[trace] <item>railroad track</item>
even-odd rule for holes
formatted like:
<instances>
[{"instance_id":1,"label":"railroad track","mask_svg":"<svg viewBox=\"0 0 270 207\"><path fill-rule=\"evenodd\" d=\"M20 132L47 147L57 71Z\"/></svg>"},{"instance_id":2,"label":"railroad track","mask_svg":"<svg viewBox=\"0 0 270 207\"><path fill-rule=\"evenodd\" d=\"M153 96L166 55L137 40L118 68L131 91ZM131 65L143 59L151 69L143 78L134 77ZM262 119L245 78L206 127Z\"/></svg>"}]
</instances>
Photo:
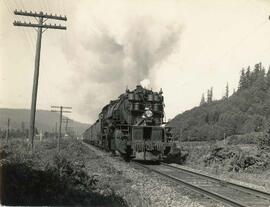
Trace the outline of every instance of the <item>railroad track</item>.
<instances>
[{"instance_id":1,"label":"railroad track","mask_svg":"<svg viewBox=\"0 0 270 207\"><path fill-rule=\"evenodd\" d=\"M190 189L206 196L217 201L230 206L241 207L270 207L270 194L265 192L250 188L244 186L229 182L210 176L195 172L163 163L159 165L148 165L136 162L133 163L168 178L180 184L185 186Z\"/></svg>"}]
</instances>

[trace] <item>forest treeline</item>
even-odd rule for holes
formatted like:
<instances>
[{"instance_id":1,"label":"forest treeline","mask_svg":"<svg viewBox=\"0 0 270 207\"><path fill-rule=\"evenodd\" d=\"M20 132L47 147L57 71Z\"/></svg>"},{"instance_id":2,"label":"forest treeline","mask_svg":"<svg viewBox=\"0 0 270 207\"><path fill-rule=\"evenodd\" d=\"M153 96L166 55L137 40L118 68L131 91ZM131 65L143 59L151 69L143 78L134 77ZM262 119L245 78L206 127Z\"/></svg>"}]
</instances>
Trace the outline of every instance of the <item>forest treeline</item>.
<instances>
[{"instance_id":1,"label":"forest treeline","mask_svg":"<svg viewBox=\"0 0 270 207\"><path fill-rule=\"evenodd\" d=\"M199 106L178 115L168 123L173 128L172 130L175 138L179 138L183 141L220 140L232 135L238 135L263 131L270 128L270 68L267 72L260 62L253 67L242 68L239 83L238 90L230 96L228 94L228 84L226 87L226 92L224 97L220 100L212 100L213 89L209 90L208 91L207 101L205 101L203 96Z\"/></svg>"}]
</instances>

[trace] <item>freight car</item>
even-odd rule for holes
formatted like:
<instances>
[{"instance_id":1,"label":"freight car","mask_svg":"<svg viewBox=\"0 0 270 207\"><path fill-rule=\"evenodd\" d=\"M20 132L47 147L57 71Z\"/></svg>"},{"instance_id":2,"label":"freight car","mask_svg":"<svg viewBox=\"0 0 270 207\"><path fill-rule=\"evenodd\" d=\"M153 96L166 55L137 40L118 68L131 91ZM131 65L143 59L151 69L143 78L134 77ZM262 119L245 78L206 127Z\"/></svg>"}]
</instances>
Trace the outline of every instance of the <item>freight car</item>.
<instances>
[{"instance_id":1,"label":"freight car","mask_svg":"<svg viewBox=\"0 0 270 207\"><path fill-rule=\"evenodd\" d=\"M172 150L175 145L173 143L171 137L170 128L164 126L164 102L161 89L158 93L144 88L142 86L138 85L135 90L131 91L127 90L116 100L111 101L108 105L104 106L99 116L98 120L83 133L83 139L85 141L102 148L114 152L118 152L127 159L146 160L158 161L166 157Z\"/></svg>"}]
</instances>

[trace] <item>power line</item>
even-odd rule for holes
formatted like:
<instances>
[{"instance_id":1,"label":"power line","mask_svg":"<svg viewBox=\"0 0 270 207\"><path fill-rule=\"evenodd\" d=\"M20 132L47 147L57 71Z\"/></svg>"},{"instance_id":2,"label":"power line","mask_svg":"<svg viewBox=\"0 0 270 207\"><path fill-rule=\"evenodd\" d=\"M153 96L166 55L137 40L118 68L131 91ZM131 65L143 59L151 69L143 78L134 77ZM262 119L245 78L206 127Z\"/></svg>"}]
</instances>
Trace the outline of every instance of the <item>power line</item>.
<instances>
[{"instance_id":1,"label":"power line","mask_svg":"<svg viewBox=\"0 0 270 207\"><path fill-rule=\"evenodd\" d=\"M11 15L12 11L8 5L8 3L4 0L3 1L3 2L5 6L10 13Z\"/></svg>"},{"instance_id":2,"label":"power line","mask_svg":"<svg viewBox=\"0 0 270 207\"><path fill-rule=\"evenodd\" d=\"M35 124L36 106L37 98L38 84L39 76L40 58L41 46L42 34L48 29L55 29L66 30L66 27L59 24L60 25L45 24L44 22L48 19L53 19L57 20L68 21L67 20L66 16L47 14L48 13L38 12L40 13L29 11L31 12L25 11L21 11L15 10L14 13L15 15L31 17L35 17L38 21L38 23L16 21L16 19L13 24L15 26L31 27L37 30L37 41L36 48L35 65L34 78L33 82L32 99L31 107L30 126L30 130L29 128L31 143L31 148L33 153L35 130Z\"/></svg>"},{"instance_id":3,"label":"power line","mask_svg":"<svg viewBox=\"0 0 270 207\"><path fill-rule=\"evenodd\" d=\"M11 1L14 2L16 8L17 7L18 8L22 6L19 6L16 0Z\"/></svg>"},{"instance_id":4,"label":"power line","mask_svg":"<svg viewBox=\"0 0 270 207\"><path fill-rule=\"evenodd\" d=\"M61 0L62 6L61 7L63 8L63 12L66 13L66 8L64 0Z\"/></svg>"},{"instance_id":5,"label":"power line","mask_svg":"<svg viewBox=\"0 0 270 207\"><path fill-rule=\"evenodd\" d=\"M238 41L234 44L233 45L232 47L228 49L214 61L212 61L212 65L214 63L216 63L221 59L225 57L230 54L231 54L230 52L238 46L244 41L248 39L252 35L256 32L257 32L266 24L266 20L257 25L257 27L252 29L252 32L251 30L247 33Z\"/></svg>"},{"instance_id":6,"label":"power line","mask_svg":"<svg viewBox=\"0 0 270 207\"><path fill-rule=\"evenodd\" d=\"M209 48L209 42L205 41L204 45L200 48L203 48L201 49L199 54L204 54L204 51ZM232 29L232 26L235 26L235 24L232 25L231 23L228 23L222 27L223 28L218 31L220 31L220 35L221 34L225 33L223 31L227 28L229 27L227 26L231 26ZM243 11L250 3L250 1L246 1L245 6L243 7L242 8Z\"/></svg>"},{"instance_id":7,"label":"power line","mask_svg":"<svg viewBox=\"0 0 270 207\"><path fill-rule=\"evenodd\" d=\"M49 12L49 10L48 10L46 5L44 1L44 0L40 1L36 1L36 8L40 9L38 10L43 10L47 12L48 14ZM49 81L46 71L42 73L41 72L42 79L40 80L41 84L39 85L43 86L42 85L46 86L48 84L42 84L43 79L45 83L49 83ZM42 58L40 63L41 67L43 67L47 61L46 59L47 55L46 57ZM42 92L47 96L45 97L50 97L48 96L47 87L42 88L41 86L41 88Z\"/></svg>"},{"instance_id":8,"label":"power line","mask_svg":"<svg viewBox=\"0 0 270 207\"><path fill-rule=\"evenodd\" d=\"M46 8L46 6L44 0L39 2L41 2L40 5L41 3L41 7L44 11L45 9L47 13L48 12Z\"/></svg>"},{"instance_id":9,"label":"power line","mask_svg":"<svg viewBox=\"0 0 270 207\"><path fill-rule=\"evenodd\" d=\"M24 44L26 48L30 47L30 53L28 53L32 58L34 54L34 44L32 39L31 38L30 33L29 35L27 30L26 32L24 28L22 31L21 29L22 36L27 40ZM12 6L11 1L9 1L3 0L3 4L4 2L6 9L7 7L8 15L9 13L8 17L13 19L13 16L10 15L14 12L11 11L15 10L13 8L13 4ZM19 19L21 20L20 16Z\"/></svg>"},{"instance_id":10,"label":"power line","mask_svg":"<svg viewBox=\"0 0 270 207\"><path fill-rule=\"evenodd\" d=\"M44 1L46 8L47 12L49 12L49 8L50 8L49 4L47 0Z\"/></svg>"},{"instance_id":11,"label":"power line","mask_svg":"<svg viewBox=\"0 0 270 207\"><path fill-rule=\"evenodd\" d=\"M33 54L34 54L34 44L32 39L31 38L30 34L29 34L27 30L26 32L23 28L22 33L23 31L23 35L27 40L28 44L29 44ZM9 16L11 17L11 15L13 12L12 13L13 8L11 7L13 7L10 3L12 2L10 1L3 0L3 4L4 3L6 8L7 8ZM27 46L29 45L25 44L26 47L29 47ZM18 5L15 1L14 3L17 5ZM20 16L19 19L21 20Z\"/></svg>"}]
</instances>

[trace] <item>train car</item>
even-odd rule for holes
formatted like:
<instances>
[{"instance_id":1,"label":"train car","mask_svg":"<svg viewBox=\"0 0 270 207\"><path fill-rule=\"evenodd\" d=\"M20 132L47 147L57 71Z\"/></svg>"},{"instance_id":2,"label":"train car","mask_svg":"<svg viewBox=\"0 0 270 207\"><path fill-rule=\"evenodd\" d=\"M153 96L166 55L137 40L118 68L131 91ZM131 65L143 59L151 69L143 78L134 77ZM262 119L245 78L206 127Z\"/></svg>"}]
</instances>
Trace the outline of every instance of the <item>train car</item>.
<instances>
[{"instance_id":1,"label":"train car","mask_svg":"<svg viewBox=\"0 0 270 207\"><path fill-rule=\"evenodd\" d=\"M144 88L142 86L138 85L135 90L131 91L127 89L125 93L120 95L118 99L111 101L108 105L104 106L102 110L99 114L98 120L83 133L83 139L87 142L113 152L118 152L127 159L146 160L150 160L154 161L161 160L169 154L175 146L171 137L170 128L164 126L164 102L161 89L158 93Z\"/></svg>"}]
</instances>

